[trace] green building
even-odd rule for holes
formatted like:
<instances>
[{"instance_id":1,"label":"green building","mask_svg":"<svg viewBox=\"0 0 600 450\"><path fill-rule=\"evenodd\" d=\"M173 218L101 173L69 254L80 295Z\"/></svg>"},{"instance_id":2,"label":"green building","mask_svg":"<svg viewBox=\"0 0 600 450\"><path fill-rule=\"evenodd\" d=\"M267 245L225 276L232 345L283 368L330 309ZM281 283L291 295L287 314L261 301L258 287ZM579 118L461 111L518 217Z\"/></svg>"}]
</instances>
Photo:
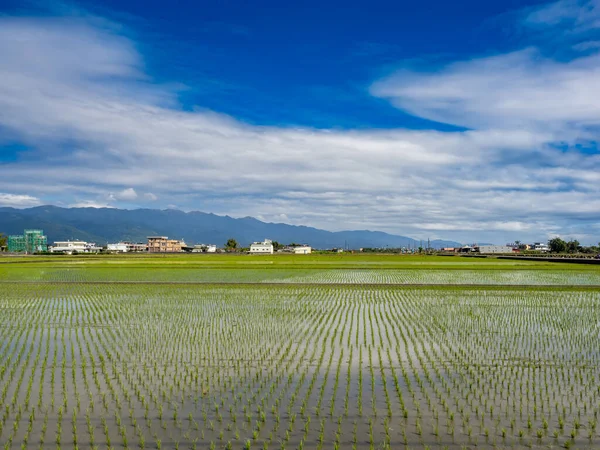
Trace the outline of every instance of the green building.
<instances>
[{"instance_id":1,"label":"green building","mask_svg":"<svg viewBox=\"0 0 600 450\"><path fill-rule=\"evenodd\" d=\"M48 250L47 245L47 237L43 235L43 230L24 230L24 235L13 235L8 237L8 252L25 253L29 253L44 252Z\"/></svg>"}]
</instances>

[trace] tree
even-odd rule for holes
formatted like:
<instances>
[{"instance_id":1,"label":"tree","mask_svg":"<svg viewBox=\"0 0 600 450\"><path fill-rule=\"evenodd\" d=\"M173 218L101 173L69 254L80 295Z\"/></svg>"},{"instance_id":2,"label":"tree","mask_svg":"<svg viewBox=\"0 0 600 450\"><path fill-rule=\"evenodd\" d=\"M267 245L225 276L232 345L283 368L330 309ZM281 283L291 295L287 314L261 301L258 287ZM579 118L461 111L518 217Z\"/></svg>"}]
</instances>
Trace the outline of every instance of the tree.
<instances>
[{"instance_id":1,"label":"tree","mask_svg":"<svg viewBox=\"0 0 600 450\"><path fill-rule=\"evenodd\" d=\"M575 253L579 251L581 246L580 247L580 243L576 240L570 240L570 241L566 243L567 251L570 253Z\"/></svg>"},{"instance_id":2,"label":"tree","mask_svg":"<svg viewBox=\"0 0 600 450\"><path fill-rule=\"evenodd\" d=\"M567 244L565 241L558 237L557 237L548 241L548 246L551 252L554 253L558 253L565 252L567 249Z\"/></svg>"},{"instance_id":3,"label":"tree","mask_svg":"<svg viewBox=\"0 0 600 450\"><path fill-rule=\"evenodd\" d=\"M283 248L284 246L277 241L272 241L272 243L274 250L278 250Z\"/></svg>"},{"instance_id":4,"label":"tree","mask_svg":"<svg viewBox=\"0 0 600 450\"><path fill-rule=\"evenodd\" d=\"M2 233L0 233L0 252L1 250L1 249L7 246L7 243L8 239L6 235Z\"/></svg>"},{"instance_id":5,"label":"tree","mask_svg":"<svg viewBox=\"0 0 600 450\"><path fill-rule=\"evenodd\" d=\"M232 238L229 238L226 244L226 248L230 251L234 251L238 246L238 244L236 240Z\"/></svg>"}]
</instances>

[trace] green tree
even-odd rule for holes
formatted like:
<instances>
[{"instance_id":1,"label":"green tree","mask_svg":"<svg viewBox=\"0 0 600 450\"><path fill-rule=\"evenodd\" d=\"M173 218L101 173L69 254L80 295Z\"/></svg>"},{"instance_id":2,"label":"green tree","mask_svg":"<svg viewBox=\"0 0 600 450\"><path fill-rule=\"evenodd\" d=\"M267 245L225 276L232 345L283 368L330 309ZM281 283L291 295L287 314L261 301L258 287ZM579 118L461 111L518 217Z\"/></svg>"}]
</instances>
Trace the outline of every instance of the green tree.
<instances>
[{"instance_id":1,"label":"green tree","mask_svg":"<svg viewBox=\"0 0 600 450\"><path fill-rule=\"evenodd\" d=\"M581 248L580 243L576 240L570 240L570 241L566 243L567 251L570 253L574 253L578 252Z\"/></svg>"},{"instance_id":2,"label":"green tree","mask_svg":"<svg viewBox=\"0 0 600 450\"><path fill-rule=\"evenodd\" d=\"M232 238L229 238L226 244L226 248L230 251L234 251L238 246L238 244L236 240Z\"/></svg>"},{"instance_id":3,"label":"green tree","mask_svg":"<svg viewBox=\"0 0 600 450\"><path fill-rule=\"evenodd\" d=\"M8 238L4 233L0 233L0 252L1 250L1 249L7 246Z\"/></svg>"},{"instance_id":4,"label":"green tree","mask_svg":"<svg viewBox=\"0 0 600 450\"><path fill-rule=\"evenodd\" d=\"M284 246L277 241L272 241L272 243L274 250L278 250L283 248Z\"/></svg>"},{"instance_id":5,"label":"green tree","mask_svg":"<svg viewBox=\"0 0 600 450\"><path fill-rule=\"evenodd\" d=\"M565 241L558 237L557 237L548 241L548 246L551 252L554 253L558 253L565 252L567 249L567 244Z\"/></svg>"}]
</instances>

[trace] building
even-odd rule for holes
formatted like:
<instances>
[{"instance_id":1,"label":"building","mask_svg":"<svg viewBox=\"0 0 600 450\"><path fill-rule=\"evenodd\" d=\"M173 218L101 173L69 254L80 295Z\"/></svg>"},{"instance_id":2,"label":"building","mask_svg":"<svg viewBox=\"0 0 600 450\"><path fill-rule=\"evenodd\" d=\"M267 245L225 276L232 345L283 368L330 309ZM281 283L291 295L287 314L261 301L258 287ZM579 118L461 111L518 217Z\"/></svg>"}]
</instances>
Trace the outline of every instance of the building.
<instances>
[{"instance_id":1,"label":"building","mask_svg":"<svg viewBox=\"0 0 600 450\"><path fill-rule=\"evenodd\" d=\"M310 246L306 245L300 245L302 246L297 246L293 248L293 252L296 254L310 254L312 250Z\"/></svg>"},{"instance_id":2,"label":"building","mask_svg":"<svg viewBox=\"0 0 600 450\"><path fill-rule=\"evenodd\" d=\"M250 248L249 253L254 254L273 254L273 245L271 240L267 239L266 239L262 242L255 242L251 244Z\"/></svg>"},{"instance_id":3,"label":"building","mask_svg":"<svg viewBox=\"0 0 600 450\"><path fill-rule=\"evenodd\" d=\"M479 253L484 254L496 254L513 253L513 248L508 246L502 245L482 245L478 247L479 251Z\"/></svg>"},{"instance_id":4,"label":"building","mask_svg":"<svg viewBox=\"0 0 600 450\"><path fill-rule=\"evenodd\" d=\"M148 236L148 253L179 253L183 251L181 247L186 247L185 242L177 240L171 239L165 236Z\"/></svg>"},{"instance_id":5,"label":"building","mask_svg":"<svg viewBox=\"0 0 600 450\"><path fill-rule=\"evenodd\" d=\"M197 244L199 245L194 245L194 246L191 251L193 253L216 253L217 251L217 246L213 244Z\"/></svg>"},{"instance_id":6,"label":"building","mask_svg":"<svg viewBox=\"0 0 600 450\"><path fill-rule=\"evenodd\" d=\"M26 229L23 235L13 235L8 237L8 252L25 253L30 254L38 252L45 252L48 250L47 241L47 237L43 234L43 230Z\"/></svg>"},{"instance_id":7,"label":"building","mask_svg":"<svg viewBox=\"0 0 600 450\"><path fill-rule=\"evenodd\" d=\"M506 245L512 248L514 252L518 252L520 251L533 249L531 245L519 242L515 242L517 243L507 243Z\"/></svg>"},{"instance_id":8,"label":"building","mask_svg":"<svg viewBox=\"0 0 600 450\"><path fill-rule=\"evenodd\" d=\"M54 245L49 249L53 253L64 253L71 254L74 252L80 253L78 252L84 253L89 244L87 242L78 240L72 241L58 241L54 242Z\"/></svg>"},{"instance_id":9,"label":"building","mask_svg":"<svg viewBox=\"0 0 600 450\"><path fill-rule=\"evenodd\" d=\"M120 242L115 244L107 244L107 251L110 252L120 253L131 252L143 252L147 251L147 244L141 243Z\"/></svg>"},{"instance_id":10,"label":"building","mask_svg":"<svg viewBox=\"0 0 600 450\"><path fill-rule=\"evenodd\" d=\"M89 243L85 241L77 240L73 241L67 240L69 241L55 241L53 246L49 248L51 253L63 253L67 254L82 253L98 253L102 251L102 248L98 246L94 243Z\"/></svg>"},{"instance_id":11,"label":"building","mask_svg":"<svg viewBox=\"0 0 600 450\"><path fill-rule=\"evenodd\" d=\"M12 253L26 253L25 238L23 235L9 235L8 238L8 251Z\"/></svg>"},{"instance_id":12,"label":"building","mask_svg":"<svg viewBox=\"0 0 600 450\"><path fill-rule=\"evenodd\" d=\"M121 243L111 244L107 244L107 251L109 252L124 253L129 251L127 244L125 243L119 242Z\"/></svg>"},{"instance_id":13,"label":"building","mask_svg":"<svg viewBox=\"0 0 600 450\"><path fill-rule=\"evenodd\" d=\"M543 252L549 252L550 250L547 244L536 242L533 246L533 250Z\"/></svg>"},{"instance_id":14,"label":"building","mask_svg":"<svg viewBox=\"0 0 600 450\"><path fill-rule=\"evenodd\" d=\"M146 243L126 243L128 247L128 251L131 252L145 252L149 249Z\"/></svg>"}]
</instances>

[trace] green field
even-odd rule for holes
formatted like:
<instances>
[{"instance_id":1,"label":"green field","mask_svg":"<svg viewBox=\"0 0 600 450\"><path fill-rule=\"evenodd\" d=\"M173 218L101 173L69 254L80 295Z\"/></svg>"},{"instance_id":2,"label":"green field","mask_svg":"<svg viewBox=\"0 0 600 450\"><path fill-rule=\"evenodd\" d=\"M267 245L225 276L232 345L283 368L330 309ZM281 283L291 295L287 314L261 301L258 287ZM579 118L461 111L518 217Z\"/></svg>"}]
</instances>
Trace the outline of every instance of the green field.
<instances>
[{"instance_id":1,"label":"green field","mask_svg":"<svg viewBox=\"0 0 600 450\"><path fill-rule=\"evenodd\" d=\"M472 285L551 285L555 286L574 285L600 286L600 266L595 266L507 260L452 257L380 255L348 255L278 255L274 256L226 255L168 255L151 257L135 255L124 257L60 257L29 259L10 258L0 259L0 281L55 282L125 282L186 283L288 283L329 284Z\"/></svg>"},{"instance_id":2,"label":"green field","mask_svg":"<svg viewBox=\"0 0 600 450\"><path fill-rule=\"evenodd\" d=\"M445 257L422 257L382 255L241 256L219 255L168 256L0 258L0 444L5 448L116 448L348 449L391 448L597 448L600 444L597 426L600 397L600 266Z\"/></svg>"}]
</instances>

